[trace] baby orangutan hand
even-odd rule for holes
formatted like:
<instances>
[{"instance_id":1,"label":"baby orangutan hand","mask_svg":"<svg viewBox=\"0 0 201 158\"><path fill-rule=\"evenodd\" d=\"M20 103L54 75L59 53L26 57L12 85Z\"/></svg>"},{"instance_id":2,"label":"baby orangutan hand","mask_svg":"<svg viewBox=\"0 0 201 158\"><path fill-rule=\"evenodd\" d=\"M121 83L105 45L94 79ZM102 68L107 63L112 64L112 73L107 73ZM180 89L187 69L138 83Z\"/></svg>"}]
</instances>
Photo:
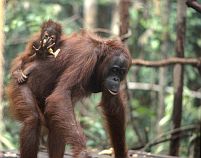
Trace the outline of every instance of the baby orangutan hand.
<instances>
[{"instance_id":1,"label":"baby orangutan hand","mask_svg":"<svg viewBox=\"0 0 201 158\"><path fill-rule=\"evenodd\" d=\"M15 79L16 77L17 82L20 84L24 83L25 81L26 83L27 77L28 79L27 75L24 74L22 70L17 70L13 72L12 75Z\"/></svg>"}]
</instances>

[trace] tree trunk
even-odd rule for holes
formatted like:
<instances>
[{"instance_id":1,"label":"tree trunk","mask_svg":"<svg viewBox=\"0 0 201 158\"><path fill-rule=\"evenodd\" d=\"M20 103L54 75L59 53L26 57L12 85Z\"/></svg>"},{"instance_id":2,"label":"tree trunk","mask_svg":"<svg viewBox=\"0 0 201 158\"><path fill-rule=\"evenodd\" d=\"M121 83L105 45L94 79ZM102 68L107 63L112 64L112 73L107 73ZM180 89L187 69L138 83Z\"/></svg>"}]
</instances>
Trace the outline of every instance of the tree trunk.
<instances>
[{"instance_id":1,"label":"tree trunk","mask_svg":"<svg viewBox=\"0 0 201 158\"><path fill-rule=\"evenodd\" d=\"M201 136L197 136L195 140L194 149L193 158L200 158L201 156L201 150L200 152L201 146Z\"/></svg>"},{"instance_id":2,"label":"tree trunk","mask_svg":"<svg viewBox=\"0 0 201 158\"><path fill-rule=\"evenodd\" d=\"M91 29L96 27L96 23L97 11L97 0L84 0L84 28Z\"/></svg>"},{"instance_id":3,"label":"tree trunk","mask_svg":"<svg viewBox=\"0 0 201 158\"><path fill-rule=\"evenodd\" d=\"M120 0L119 3L119 18L120 16L119 22L120 26L119 27L119 36L121 36L127 33L128 33L129 27L129 11L130 1L128 0ZM134 121L136 121L132 114L132 111L133 109L130 104L129 107L129 109L131 114L130 115L130 119L132 122L132 127L136 134L140 143L138 144L142 145L144 144L144 140L143 140L139 130L137 127L138 127L137 123ZM126 97L128 103L129 97L128 86L126 82L125 81L124 86L125 88L124 93Z\"/></svg>"},{"instance_id":4,"label":"tree trunk","mask_svg":"<svg viewBox=\"0 0 201 158\"><path fill-rule=\"evenodd\" d=\"M3 117L3 109L2 104L3 88L3 63L4 63L3 56L3 52L4 36L3 30L4 20L4 1L2 0L0 2L0 135L4 135L2 133L3 119L2 121ZM0 149L2 149L2 146L0 142Z\"/></svg>"},{"instance_id":5,"label":"tree trunk","mask_svg":"<svg viewBox=\"0 0 201 158\"><path fill-rule=\"evenodd\" d=\"M167 57L168 50L169 38L169 23L170 5L170 0L166 0L161 2L162 4L162 12L161 21L163 25L164 29L163 30L162 37L161 54L162 59L166 59ZM159 70L159 80L160 90L158 94L158 98L159 102L158 101L157 116L157 135L161 134L163 132L162 129L159 124L160 120L162 119L164 115L165 103L164 104L165 95L166 77L166 69L165 67L161 67Z\"/></svg>"},{"instance_id":6,"label":"tree trunk","mask_svg":"<svg viewBox=\"0 0 201 158\"><path fill-rule=\"evenodd\" d=\"M112 33L116 35L118 35L119 31L120 27L119 29L119 19L120 21L119 16L119 0L115 0L114 5L112 16L111 29Z\"/></svg>"},{"instance_id":7,"label":"tree trunk","mask_svg":"<svg viewBox=\"0 0 201 158\"><path fill-rule=\"evenodd\" d=\"M183 66L179 64L176 64L174 68L174 101L172 117L173 125L173 129L178 128L180 128L182 115L182 103L183 83ZM184 48L185 34L186 14L186 8L185 1L183 0L177 0L177 30L176 49L176 56L179 57L184 57ZM178 131L178 133L172 134L171 139L170 145L170 149L169 154L174 156L178 156L179 155L179 151L180 139L178 136L175 140L174 137L180 134Z\"/></svg>"},{"instance_id":8,"label":"tree trunk","mask_svg":"<svg viewBox=\"0 0 201 158\"><path fill-rule=\"evenodd\" d=\"M121 36L127 33L129 28L129 10L130 0L120 0L119 7L120 24L120 26L119 35Z\"/></svg>"}]
</instances>

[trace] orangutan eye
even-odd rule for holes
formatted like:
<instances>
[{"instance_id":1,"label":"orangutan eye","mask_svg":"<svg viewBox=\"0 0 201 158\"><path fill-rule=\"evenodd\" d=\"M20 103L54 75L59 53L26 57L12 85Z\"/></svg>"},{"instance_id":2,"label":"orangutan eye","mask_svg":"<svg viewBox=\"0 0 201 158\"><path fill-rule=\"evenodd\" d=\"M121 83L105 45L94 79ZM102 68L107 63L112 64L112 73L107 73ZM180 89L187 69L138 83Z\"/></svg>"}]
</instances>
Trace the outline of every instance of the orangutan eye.
<instances>
[{"instance_id":1,"label":"orangutan eye","mask_svg":"<svg viewBox=\"0 0 201 158\"><path fill-rule=\"evenodd\" d=\"M52 40L55 40L56 38L57 37L53 35L51 36Z\"/></svg>"},{"instance_id":2,"label":"orangutan eye","mask_svg":"<svg viewBox=\"0 0 201 158\"><path fill-rule=\"evenodd\" d=\"M116 74L119 72L119 68L117 67L112 67L111 71Z\"/></svg>"}]
</instances>

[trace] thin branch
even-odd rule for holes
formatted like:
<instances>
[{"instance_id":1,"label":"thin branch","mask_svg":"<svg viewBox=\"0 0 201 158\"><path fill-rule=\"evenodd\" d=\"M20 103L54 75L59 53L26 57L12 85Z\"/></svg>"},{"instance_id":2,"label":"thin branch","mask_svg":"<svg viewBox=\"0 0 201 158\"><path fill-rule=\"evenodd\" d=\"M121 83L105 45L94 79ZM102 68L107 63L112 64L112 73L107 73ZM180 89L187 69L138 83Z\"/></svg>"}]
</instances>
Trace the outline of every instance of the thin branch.
<instances>
[{"instance_id":1,"label":"thin branch","mask_svg":"<svg viewBox=\"0 0 201 158\"><path fill-rule=\"evenodd\" d=\"M187 134L183 133L185 134L181 134L171 137L170 136L167 138L162 139L155 142L149 145L149 148L156 145L169 141L173 139L175 139L179 137L180 138L186 138L192 135ZM191 131L190 129L189 131Z\"/></svg>"},{"instance_id":2,"label":"thin branch","mask_svg":"<svg viewBox=\"0 0 201 158\"><path fill-rule=\"evenodd\" d=\"M182 58L176 57L172 57L170 58L157 61L148 61L140 59L133 59L132 61L132 65L144 66L149 67L160 67L169 65L178 64L183 64L181 65L188 64L194 66L199 66L197 67L201 66L201 57L199 58Z\"/></svg>"},{"instance_id":3,"label":"thin branch","mask_svg":"<svg viewBox=\"0 0 201 158\"><path fill-rule=\"evenodd\" d=\"M192 8L196 10L197 12L201 13L201 4L200 4L195 0L187 0L186 3L187 6Z\"/></svg>"},{"instance_id":4,"label":"thin branch","mask_svg":"<svg viewBox=\"0 0 201 158\"><path fill-rule=\"evenodd\" d=\"M180 158L178 157L172 156L162 155L158 155L150 153L149 153L142 151L129 150L128 152L129 156L129 158Z\"/></svg>"},{"instance_id":5,"label":"thin branch","mask_svg":"<svg viewBox=\"0 0 201 158\"><path fill-rule=\"evenodd\" d=\"M185 131L191 131L196 129L200 129L200 126L196 124L197 125L191 125L185 126L171 130L167 132L160 135L148 143L147 143L143 149L144 150L145 150L151 145L159 140L164 137L172 134L176 134L182 131L184 132Z\"/></svg>"},{"instance_id":6,"label":"thin branch","mask_svg":"<svg viewBox=\"0 0 201 158\"><path fill-rule=\"evenodd\" d=\"M99 33L97 32L109 34L113 36L112 38L119 38L123 41L126 41L130 36L131 38L132 33L131 28L130 30L129 28L127 33L120 36L116 34L114 34L111 30L103 28L94 28L92 31L95 33Z\"/></svg>"},{"instance_id":7,"label":"thin branch","mask_svg":"<svg viewBox=\"0 0 201 158\"><path fill-rule=\"evenodd\" d=\"M120 39L124 42L125 41L132 36L132 33L131 28L130 30L129 28L127 33L120 36Z\"/></svg>"},{"instance_id":8,"label":"thin branch","mask_svg":"<svg viewBox=\"0 0 201 158\"><path fill-rule=\"evenodd\" d=\"M91 30L95 33L101 32L102 33L106 33L114 36L118 36L118 35L113 33L111 30L103 28L95 28Z\"/></svg>"},{"instance_id":9,"label":"thin branch","mask_svg":"<svg viewBox=\"0 0 201 158\"><path fill-rule=\"evenodd\" d=\"M144 90L150 90L159 92L160 90L160 85L150 83L146 83L132 82L128 82L128 89L133 90L133 89ZM201 92L197 91L188 90L188 93L184 93L184 95L185 95L195 98L201 99ZM169 87L165 87L165 91L168 93L173 93L174 89L175 88L171 87L167 86Z\"/></svg>"}]
</instances>

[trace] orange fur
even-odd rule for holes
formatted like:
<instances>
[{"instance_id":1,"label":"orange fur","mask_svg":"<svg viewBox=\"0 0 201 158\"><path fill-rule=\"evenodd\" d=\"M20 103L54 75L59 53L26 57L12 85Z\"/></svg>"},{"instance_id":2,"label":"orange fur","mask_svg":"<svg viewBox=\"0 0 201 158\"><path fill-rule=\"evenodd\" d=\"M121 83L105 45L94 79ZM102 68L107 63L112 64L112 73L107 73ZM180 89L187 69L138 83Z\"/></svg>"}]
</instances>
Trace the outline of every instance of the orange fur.
<instances>
[{"instance_id":1,"label":"orange fur","mask_svg":"<svg viewBox=\"0 0 201 158\"><path fill-rule=\"evenodd\" d=\"M16 118L24 124L21 133L21 158L36 158L38 144L38 140L41 123L41 117L36 107L38 107L44 115L49 131L48 144L50 158L62 158L66 143L71 144L75 158L87 158L86 145L86 139L81 128L79 123L76 121L74 111L74 104L79 100L95 92L102 92L102 99L100 105L103 109L109 133L111 138L111 142L114 148L115 154L115 158L126 158L127 152L125 141L125 106L123 103L123 98L120 91L118 95L113 96L106 91L103 86L103 77L108 67L108 64L115 55L123 55L127 61L127 66L129 69L131 62L131 58L127 49L120 40L109 40L103 39L94 34L84 31L80 32L82 33L76 33L69 37L65 38L61 46L61 51L56 59L50 58L39 63L37 67L30 76L28 82L22 86L18 85L12 80L8 88L8 93L11 103L11 108ZM18 62L17 59L11 68L14 70ZM32 155L28 155L28 150Z\"/></svg>"}]
</instances>

